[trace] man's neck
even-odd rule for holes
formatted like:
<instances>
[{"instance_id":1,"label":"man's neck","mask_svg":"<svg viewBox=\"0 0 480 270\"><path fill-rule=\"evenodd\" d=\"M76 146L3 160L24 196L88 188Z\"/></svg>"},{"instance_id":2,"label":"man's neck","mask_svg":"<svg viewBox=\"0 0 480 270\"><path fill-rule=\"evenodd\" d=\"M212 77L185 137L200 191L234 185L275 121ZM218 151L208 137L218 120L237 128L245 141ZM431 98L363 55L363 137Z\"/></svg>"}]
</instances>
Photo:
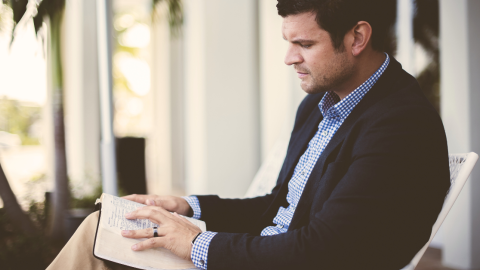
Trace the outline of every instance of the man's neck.
<instances>
[{"instance_id":1,"label":"man's neck","mask_svg":"<svg viewBox=\"0 0 480 270\"><path fill-rule=\"evenodd\" d=\"M380 67L386 59L385 53L381 52L373 52L370 54L361 56L358 60L358 64L354 71L351 78L333 91L339 96L340 100L346 97L361 85L373 75Z\"/></svg>"}]
</instances>

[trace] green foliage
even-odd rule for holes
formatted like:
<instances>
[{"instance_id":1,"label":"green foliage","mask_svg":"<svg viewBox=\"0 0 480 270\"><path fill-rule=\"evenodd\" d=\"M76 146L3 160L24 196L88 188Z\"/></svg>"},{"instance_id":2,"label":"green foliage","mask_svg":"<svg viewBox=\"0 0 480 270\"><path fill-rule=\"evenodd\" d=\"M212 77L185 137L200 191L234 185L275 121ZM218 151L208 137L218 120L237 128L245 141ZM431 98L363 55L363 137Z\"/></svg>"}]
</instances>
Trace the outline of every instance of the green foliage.
<instances>
[{"instance_id":1,"label":"green foliage","mask_svg":"<svg viewBox=\"0 0 480 270\"><path fill-rule=\"evenodd\" d=\"M55 247L44 234L30 237L24 235L18 227L11 223L7 217L3 208L0 208L0 265L2 270L31 269L45 269L51 262L59 251L59 248ZM28 214L38 227L40 227L45 223L46 217L44 209L44 203L31 203Z\"/></svg>"},{"instance_id":2,"label":"green foliage","mask_svg":"<svg viewBox=\"0 0 480 270\"><path fill-rule=\"evenodd\" d=\"M95 204L96 199L100 197L103 192L102 187L101 185L98 185L93 193L89 195L81 197L73 197L70 204L71 208L88 208L93 209Z\"/></svg>"},{"instance_id":3,"label":"green foliage","mask_svg":"<svg viewBox=\"0 0 480 270\"><path fill-rule=\"evenodd\" d=\"M153 14L153 18L154 18L159 15L158 14L158 6L165 3L168 9L168 19L171 31L174 35L179 33L181 26L183 23L183 5L181 0L153 0L152 3Z\"/></svg>"},{"instance_id":4,"label":"green foliage","mask_svg":"<svg viewBox=\"0 0 480 270\"><path fill-rule=\"evenodd\" d=\"M89 195L80 197L73 197L70 205L72 209L78 208L79 209L94 209L96 200L102 196L103 190L101 185L98 185L93 193ZM129 195L120 187L118 187L118 196L122 197L123 196Z\"/></svg>"},{"instance_id":5,"label":"green foliage","mask_svg":"<svg viewBox=\"0 0 480 270\"><path fill-rule=\"evenodd\" d=\"M413 30L414 40L422 46L429 55L431 59L431 63L422 71L418 74L417 79L425 95L429 100L438 112L440 112L440 76L439 27L439 0L416 0L416 11L413 23Z\"/></svg>"},{"instance_id":6,"label":"green foliage","mask_svg":"<svg viewBox=\"0 0 480 270\"><path fill-rule=\"evenodd\" d=\"M63 12L65 5L65 0L42 0L37 8L37 12L38 12L34 18L35 31L38 31L43 24L43 19L47 16L51 18L54 17ZM27 9L28 0L7 0L6 3L12 8L13 12L13 18L15 23L18 23L24 15Z\"/></svg>"},{"instance_id":7,"label":"green foliage","mask_svg":"<svg viewBox=\"0 0 480 270\"><path fill-rule=\"evenodd\" d=\"M27 9L27 6L28 0L8 0L7 3L8 4L10 5L13 11L13 18L15 23L18 23L21 19L25 13Z\"/></svg>"},{"instance_id":8,"label":"green foliage","mask_svg":"<svg viewBox=\"0 0 480 270\"><path fill-rule=\"evenodd\" d=\"M422 45L423 48L434 57L438 57L439 53L439 44L438 40L439 36L439 0L416 0L416 11L413 24L413 33L415 41Z\"/></svg>"},{"instance_id":9,"label":"green foliage","mask_svg":"<svg viewBox=\"0 0 480 270\"><path fill-rule=\"evenodd\" d=\"M39 202L34 201L30 193L27 197L30 201L27 214L42 234L30 237L25 236L21 230L10 221L5 212L5 208L0 208L0 269L5 270L30 269L34 270L39 269L44 269L50 264L60 251L62 247L59 243L54 243L47 235L48 212L51 211L45 201ZM72 198L71 204L73 208L89 208L93 210L94 206L95 200L100 197L102 190L99 184L95 191L90 195L78 198ZM27 189L37 189L46 184L46 180L45 175L39 174L27 182Z\"/></svg>"},{"instance_id":10,"label":"green foliage","mask_svg":"<svg viewBox=\"0 0 480 270\"><path fill-rule=\"evenodd\" d=\"M31 127L40 120L41 116L41 108L38 106L30 106L26 105L14 100L10 100L6 98L2 98L0 101L0 131L4 131L15 134L19 135L23 145L39 145L39 138L34 135L31 131Z\"/></svg>"},{"instance_id":11,"label":"green foliage","mask_svg":"<svg viewBox=\"0 0 480 270\"><path fill-rule=\"evenodd\" d=\"M433 61L417 76L417 80L423 92L427 98L434 107L436 111L440 113L440 71L438 62Z\"/></svg>"}]
</instances>

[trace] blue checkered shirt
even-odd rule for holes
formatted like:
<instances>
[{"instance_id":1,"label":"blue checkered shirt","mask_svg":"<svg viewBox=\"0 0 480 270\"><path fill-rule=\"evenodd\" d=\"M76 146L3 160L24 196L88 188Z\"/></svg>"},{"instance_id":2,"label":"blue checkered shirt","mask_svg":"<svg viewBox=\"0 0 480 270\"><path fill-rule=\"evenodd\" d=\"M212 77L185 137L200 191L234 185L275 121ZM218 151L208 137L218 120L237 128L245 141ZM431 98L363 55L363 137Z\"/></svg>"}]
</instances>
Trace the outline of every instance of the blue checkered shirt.
<instances>
[{"instance_id":1,"label":"blue checkered shirt","mask_svg":"<svg viewBox=\"0 0 480 270\"><path fill-rule=\"evenodd\" d=\"M364 96L374 85L386 69L390 61L388 54L386 54L386 59L379 69L366 81L346 97L342 100L333 92L327 92L318 105L321 112L324 118L320 123L317 131L315 135L310 141L307 149L300 159L294 170L293 175L288 185L288 189L287 200L289 204L288 208L280 207L273 221L276 226L270 226L263 229L260 236L269 236L287 232L297 206L309 177L318 159L334 135L357 104L361 101ZM203 232L196 240L192 249L191 258L196 267L207 269L207 262L208 248L211 240L217 234L214 232ZM191 196L189 197L184 197L193 209L194 215L193 217L199 219L201 215L200 205L197 197Z\"/></svg>"}]
</instances>

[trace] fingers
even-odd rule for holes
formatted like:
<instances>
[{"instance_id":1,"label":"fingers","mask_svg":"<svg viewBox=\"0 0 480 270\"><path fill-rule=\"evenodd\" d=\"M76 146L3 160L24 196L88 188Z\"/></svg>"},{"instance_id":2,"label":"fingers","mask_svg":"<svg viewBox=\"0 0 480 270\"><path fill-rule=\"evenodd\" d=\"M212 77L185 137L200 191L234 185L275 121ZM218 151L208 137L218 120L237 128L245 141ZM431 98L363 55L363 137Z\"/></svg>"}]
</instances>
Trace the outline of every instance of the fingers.
<instances>
[{"instance_id":1,"label":"fingers","mask_svg":"<svg viewBox=\"0 0 480 270\"><path fill-rule=\"evenodd\" d=\"M140 251L153 248L162 247L168 249L178 256L186 260L190 259L192 246L191 241L201 230L196 226L175 213L171 213L160 207L152 206L147 206L130 213L129 218L135 218L148 219L158 224L163 224L157 229L158 237L153 237L153 228L133 231L121 231L124 237L137 239L142 238L150 238L132 246L131 249L135 251Z\"/></svg>"},{"instance_id":2,"label":"fingers","mask_svg":"<svg viewBox=\"0 0 480 270\"><path fill-rule=\"evenodd\" d=\"M151 206L155 206L156 204L155 200L153 199L146 199L145 204Z\"/></svg>"},{"instance_id":3,"label":"fingers","mask_svg":"<svg viewBox=\"0 0 480 270\"><path fill-rule=\"evenodd\" d=\"M157 203L156 202L157 199L159 203L161 201L155 197L159 197L155 195L146 195L132 194L130 195L124 196L121 198L137 202L138 203L144 204L152 206L158 205L161 206L161 204Z\"/></svg>"},{"instance_id":4,"label":"fingers","mask_svg":"<svg viewBox=\"0 0 480 270\"><path fill-rule=\"evenodd\" d=\"M172 218L172 216L169 212L164 209L160 207L152 206L147 206L138 209L132 212L125 215L125 218L130 219L148 219L153 222L157 224L163 224L168 220Z\"/></svg>"},{"instance_id":5,"label":"fingers","mask_svg":"<svg viewBox=\"0 0 480 270\"><path fill-rule=\"evenodd\" d=\"M171 211L176 211L177 204L176 204L174 196L158 196L160 197L156 197L147 199L145 204L147 205L154 206L159 206Z\"/></svg>"},{"instance_id":6,"label":"fingers","mask_svg":"<svg viewBox=\"0 0 480 270\"><path fill-rule=\"evenodd\" d=\"M134 230L124 230L121 232L122 236L129 238L149 238L153 237L153 228L146 228L148 229Z\"/></svg>"},{"instance_id":7,"label":"fingers","mask_svg":"<svg viewBox=\"0 0 480 270\"><path fill-rule=\"evenodd\" d=\"M122 236L123 236L127 238L132 238L136 239L141 238L152 238L154 233L153 232L153 228L146 228L148 229L134 230L124 230L121 232ZM158 236L163 236L165 235L163 231L159 228L157 228L157 232Z\"/></svg>"},{"instance_id":8,"label":"fingers","mask_svg":"<svg viewBox=\"0 0 480 270\"><path fill-rule=\"evenodd\" d=\"M125 196L124 196L121 198L133 201L140 203L145 204L146 200L150 197L152 196L150 195L144 195L133 194Z\"/></svg>"},{"instance_id":9,"label":"fingers","mask_svg":"<svg viewBox=\"0 0 480 270\"><path fill-rule=\"evenodd\" d=\"M193 224L185 218L179 215L179 214L175 212L173 213L172 214L173 218L177 220L182 223L187 224Z\"/></svg>"},{"instance_id":10,"label":"fingers","mask_svg":"<svg viewBox=\"0 0 480 270\"><path fill-rule=\"evenodd\" d=\"M167 206L166 209L171 204L169 200L162 200L161 197L154 195L146 195L133 194L125 196L121 198L137 202L143 204L153 206L160 206L164 207Z\"/></svg>"},{"instance_id":11,"label":"fingers","mask_svg":"<svg viewBox=\"0 0 480 270\"><path fill-rule=\"evenodd\" d=\"M159 206L173 212L177 212L183 215L188 215L190 210L190 206L185 199L179 197L171 196L144 195L133 194L126 196L122 197L122 198L133 201L143 204L151 206Z\"/></svg>"},{"instance_id":12,"label":"fingers","mask_svg":"<svg viewBox=\"0 0 480 270\"><path fill-rule=\"evenodd\" d=\"M158 237L154 237L136 244L131 247L133 249L131 250L139 251L152 248L160 247L164 247L165 242L165 238Z\"/></svg>"}]
</instances>

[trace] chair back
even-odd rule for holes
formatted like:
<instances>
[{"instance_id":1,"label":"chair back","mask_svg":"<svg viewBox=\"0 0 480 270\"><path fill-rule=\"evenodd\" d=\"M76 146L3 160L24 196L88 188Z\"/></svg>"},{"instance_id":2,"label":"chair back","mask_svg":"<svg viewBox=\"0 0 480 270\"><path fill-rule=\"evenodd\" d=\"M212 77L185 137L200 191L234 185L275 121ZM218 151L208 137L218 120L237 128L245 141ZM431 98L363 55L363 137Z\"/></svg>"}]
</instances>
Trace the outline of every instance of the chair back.
<instances>
[{"instance_id":1,"label":"chair back","mask_svg":"<svg viewBox=\"0 0 480 270\"><path fill-rule=\"evenodd\" d=\"M450 175L451 187L446 197L441 211L434 225L433 224L431 235L429 240L406 267L402 268L402 270L413 270L418 263L442 224L453 205L460 193L478 159L478 155L472 152L471 153L461 154L455 154L449 155L449 161Z\"/></svg>"},{"instance_id":2,"label":"chair back","mask_svg":"<svg viewBox=\"0 0 480 270\"><path fill-rule=\"evenodd\" d=\"M285 158L288 146L288 137L284 136L276 141L275 145L266 158L257 172L244 197L247 198L251 198L265 195L271 192L274 187Z\"/></svg>"}]
</instances>

